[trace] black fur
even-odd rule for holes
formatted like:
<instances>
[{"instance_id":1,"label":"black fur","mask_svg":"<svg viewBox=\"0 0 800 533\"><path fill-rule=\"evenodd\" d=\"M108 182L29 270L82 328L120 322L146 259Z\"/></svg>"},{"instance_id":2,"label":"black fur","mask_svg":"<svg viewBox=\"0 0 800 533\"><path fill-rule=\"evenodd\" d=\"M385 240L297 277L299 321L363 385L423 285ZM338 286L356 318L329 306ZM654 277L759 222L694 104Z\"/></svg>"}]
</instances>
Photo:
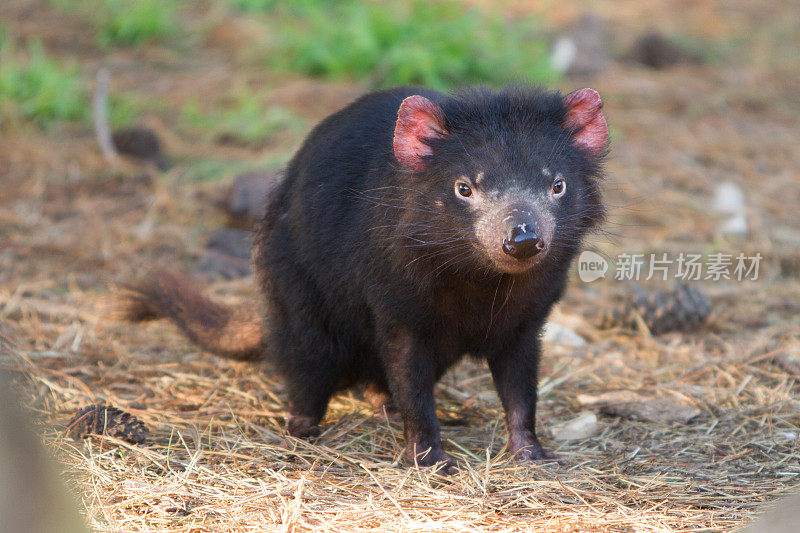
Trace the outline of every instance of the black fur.
<instances>
[{"instance_id":1,"label":"black fur","mask_svg":"<svg viewBox=\"0 0 800 533\"><path fill-rule=\"evenodd\" d=\"M567 113L558 94L534 88L514 87L503 90L473 89L451 96L419 88L399 88L367 95L322 122L312 132L286 169L285 178L270 200L256 240L255 268L268 303L267 355L286 377L290 406L288 430L297 437L313 433L334 391L361 383L390 394L404 419L408 460L426 465L449 460L442 449L433 398L434 383L466 353L487 360L507 415L511 449L523 459L547 458L534 433L541 328L550 310L564 291L568 268L584 234L601 220L603 212L598 187L601 156L592 157L570 143L573 133L562 127ZM546 192L553 182L541 172L543 166L567 176L569 186L555 213L556 227L547 256L523 274L504 274L493 267L475 239L470 212L453 193L454 179L483 171L486 186L502 191L514 187ZM422 95L441 107L448 136L427 141L433 150L422 172L409 172L397 162L391 146L399 107L405 96Z\"/></svg>"}]
</instances>

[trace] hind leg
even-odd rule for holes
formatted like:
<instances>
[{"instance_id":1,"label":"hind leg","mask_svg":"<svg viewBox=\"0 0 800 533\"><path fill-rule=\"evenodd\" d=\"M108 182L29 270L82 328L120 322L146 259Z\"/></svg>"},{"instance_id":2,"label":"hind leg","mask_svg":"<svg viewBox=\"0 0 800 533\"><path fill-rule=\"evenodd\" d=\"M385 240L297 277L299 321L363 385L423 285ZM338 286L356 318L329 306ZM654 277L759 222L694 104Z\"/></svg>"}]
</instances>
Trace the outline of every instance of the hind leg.
<instances>
[{"instance_id":1,"label":"hind leg","mask_svg":"<svg viewBox=\"0 0 800 533\"><path fill-rule=\"evenodd\" d=\"M318 425L324 416L330 399L337 389L340 377L340 370L337 365L337 355L332 348L329 340L320 337L310 344L307 337L305 343L295 343L293 349L286 354L288 364L283 365L289 404L289 412L286 424L286 429L290 435L300 438L314 437L320 433Z\"/></svg>"},{"instance_id":2,"label":"hind leg","mask_svg":"<svg viewBox=\"0 0 800 533\"><path fill-rule=\"evenodd\" d=\"M331 383L326 379L314 381L300 378L287 380L287 384L289 399L289 412L286 422L286 429L289 434L298 438L308 438L318 436L320 432L319 425L327 409L328 403L336 388L335 383Z\"/></svg>"},{"instance_id":3,"label":"hind leg","mask_svg":"<svg viewBox=\"0 0 800 533\"><path fill-rule=\"evenodd\" d=\"M288 311L275 318L271 338L271 345L275 350L273 358L280 372L283 376L288 396L289 408L286 425L287 433L300 439L319 435L319 424L325 414L330 398L337 390L342 378L342 369L347 363L347 349L329 335L312 314L305 312L301 303L296 303L295 309L284 309Z\"/></svg>"}]
</instances>

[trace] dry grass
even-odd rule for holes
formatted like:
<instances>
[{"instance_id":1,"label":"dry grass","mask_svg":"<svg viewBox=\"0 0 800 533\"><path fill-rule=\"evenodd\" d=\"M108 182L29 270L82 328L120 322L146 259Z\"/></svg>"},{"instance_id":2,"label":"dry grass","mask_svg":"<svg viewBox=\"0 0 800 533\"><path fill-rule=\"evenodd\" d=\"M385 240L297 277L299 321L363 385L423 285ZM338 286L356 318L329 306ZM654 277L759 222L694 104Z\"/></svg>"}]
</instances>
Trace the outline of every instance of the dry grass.
<instances>
[{"instance_id":1,"label":"dry grass","mask_svg":"<svg viewBox=\"0 0 800 533\"><path fill-rule=\"evenodd\" d=\"M760 282L703 284L716 303L712 323L702 332L651 337L647 332L599 331L594 318L627 291L612 280L586 285L575 279L556 317L588 339L584 347L546 346L539 427L544 441L564 459L560 465L521 466L508 459L502 413L485 366L467 361L448 374L437 390L446 448L461 462L461 472L451 477L398 466L403 431L398 418L372 411L356 392L337 396L326 419L323 434L314 444L288 438L283 431L282 389L269 371L200 354L165 323L131 326L112 319L109 286L154 263L193 266L207 234L225 221L213 205L223 186L189 182L186 162L163 174L134 163L109 171L88 130L0 132L0 364L25 376L20 395L40 414L44 439L68 467L92 525L102 531L425 530L458 531L722 531L740 524L781 493L800 485L800 321L800 285L797 272L779 270L780 258L800 257L796 212L800 201L796 98L800 68L796 57L782 53L800 44L800 31L784 29L792 7L779 2L734 2L683 12L662 1L659 13L668 27L678 27L683 14L689 28L700 27L704 10L713 10L715 36L748 34L752 41L726 62L655 72L620 63L591 84L600 90L617 140L609 166L608 200L614 207L608 229L619 236L592 243L610 256L623 251L760 251L766 258ZM122 52L115 55L122 88L142 90L147 86L178 105L193 88L223 95L229 79L258 82L266 76L259 69L235 68L214 45L202 46L189 66L156 72ZM600 433L583 441L555 442L549 430L585 409L576 398L614 390L656 393L701 410L688 424L661 424L600 414ZM115 441L74 442L63 437L63 426L80 407L103 401L133 413L151 428L151 441L139 447ZM276 79L274 97L313 120L345 101L355 88L293 79ZM706 206L717 182L731 180L747 191L749 237L728 241L716 235L717 222ZM170 119L152 114L145 118L165 134L170 153L189 158L206 151L222 158L262 159L290 142L258 151L208 145L196 146L170 131ZM23 32L48 34L59 43L81 33L67 24L47 26L48 12L19 26ZM253 292L253 279L208 284L214 295L231 302L245 302ZM600 2L597 9L624 29L639 30L629 7ZM14 0L0 11L14 21L14 8L37 2ZM581 4L566 2L565 14Z\"/></svg>"},{"instance_id":2,"label":"dry grass","mask_svg":"<svg viewBox=\"0 0 800 533\"><path fill-rule=\"evenodd\" d=\"M407 531L411 530L688 531L727 529L794 484L800 472L798 429L800 414L795 377L770 364L777 351L793 347L781 338L759 339L742 351L713 336L649 338L597 331L597 341L576 352L553 346L548 352L549 374L542 384L541 426L544 430L578 412L577 394L622 390L657 391L699 408L702 414L686 426L665 425L603 416L598 436L555 446L564 463L558 465L520 466L507 458L501 410L490 386L490 377L484 366L467 362L446 378L438 390L445 443L463 467L457 475L447 478L428 471L397 466L403 429L397 417L374 412L354 394L339 396L332 404L323 435L314 444L285 437L280 385L267 372L254 372L250 364L233 363L190 352L178 360L149 351L87 362L81 338L100 327L109 346L121 341L128 331L88 312L81 318L82 327L63 325L60 351L19 351L9 362L30 379L26 392L47 421L46 438L71 468L95 526L105 530L222 531L301 530L306 529ZM150 425L152 441L138 448L115 440L76 443L66 439L60 429L79 408L99 400L124 408ZM153 324L140 333L159 345L162 326ZM180 350L177 336L170 334L164 351ZM29 314L41 311L23 304Z\"/></svg>"}]
</instances>

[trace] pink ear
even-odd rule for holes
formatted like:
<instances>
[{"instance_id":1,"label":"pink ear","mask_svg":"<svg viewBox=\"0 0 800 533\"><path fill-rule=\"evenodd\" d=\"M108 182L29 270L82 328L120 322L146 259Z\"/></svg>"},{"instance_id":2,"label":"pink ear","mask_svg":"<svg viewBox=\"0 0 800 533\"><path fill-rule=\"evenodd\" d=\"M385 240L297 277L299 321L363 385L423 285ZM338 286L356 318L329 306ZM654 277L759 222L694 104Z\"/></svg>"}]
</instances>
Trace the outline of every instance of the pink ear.
<instances>
[{"instance_id":1,"label":"pink ear","mask_svg":"<svg viewBox=\"0 0 800 533\"><path fill-rule=\"evenodd\" d=\"M423 141L427 139L444 137L445 133L443 116L440 108L434 103L419 94L404 99L398 111L398 118L396 124L393 143L395 157L402 164L412 170L422 170L424 166L424 157L433 154L432 148Z\"/></svg>"},{"instance_id":2,"label":"pink ear","mask_svg":"<svg viewBox=\"0 0 800 533\"><path fill-rule=\"evenodd\" d=\"M588 152L591 156L596 156L605 148L608 137L608 130L606 121L602 113L602 102L598 93L591 88L585 88L569 94L562 99L567 111L567 116L564 126L573 133L573 139L574 143Z\"/></svg>"}]
</instances>

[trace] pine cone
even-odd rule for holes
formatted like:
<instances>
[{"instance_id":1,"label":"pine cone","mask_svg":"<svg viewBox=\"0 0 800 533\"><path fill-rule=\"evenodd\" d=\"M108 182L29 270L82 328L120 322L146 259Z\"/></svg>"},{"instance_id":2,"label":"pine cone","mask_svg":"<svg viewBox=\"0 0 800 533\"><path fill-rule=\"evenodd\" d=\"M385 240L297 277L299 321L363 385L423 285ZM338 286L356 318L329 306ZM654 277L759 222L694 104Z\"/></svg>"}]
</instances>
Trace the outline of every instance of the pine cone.
<instances>
[{"instance_id":1,"label":"pine cone","mask_svg":"<svg viewBox=\"0 0 800 533\"><path fill-rule=\"evenodd\" d=\"M123 440L132 444L142 444L149 436L149 429L134 416L117 408L98 404L86 407L80 410L70 422L67 428L67 434L75 440L79 440L92 435L106 435Z\"/></svg>"},{"instance_id":2,"label":"pine cone","mask_svg":"<svg viewBox=\"0 0 800 533\"><path fill-rule=\"evenodd\" d=\"M644 290L637 286L633 286L633 295L627 299L621 307L604 313L600 322L600 329L606 329L620 327L635 329L637 324L637 315L641 317L651 333L656 335L672 331L686 331L698 329L704 325L711 311L711 303L708 297L698 289L684 284L678 284L673 291L665 292L660 291L650 292Z\"/></svg>"}]
</instances>

